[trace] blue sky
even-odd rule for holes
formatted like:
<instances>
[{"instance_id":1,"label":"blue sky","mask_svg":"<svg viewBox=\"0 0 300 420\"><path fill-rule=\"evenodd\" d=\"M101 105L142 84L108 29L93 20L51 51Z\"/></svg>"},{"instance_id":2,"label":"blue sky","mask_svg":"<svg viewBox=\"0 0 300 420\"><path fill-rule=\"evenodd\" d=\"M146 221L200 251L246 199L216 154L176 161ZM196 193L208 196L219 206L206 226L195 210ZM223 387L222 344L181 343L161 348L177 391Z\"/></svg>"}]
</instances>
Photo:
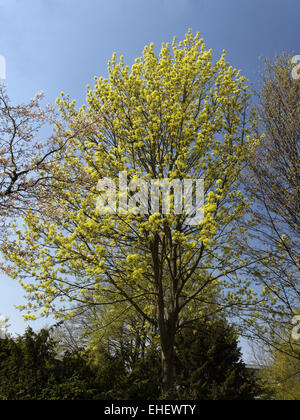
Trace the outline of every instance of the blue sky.
<instances>
[{"instance_id":1,"label":"blue sky","mask_svg":"<svg viewBox=\"0 0 300 420\"><path fill-rule=\"evenodd\" d=\"M207 47L214 50L215 57L219 56L222 49L226 49L228 59L235 67L240 68L246 77L256 85L260 60L260 56L272 57L277 53L286 51L300 55L300 0L83 0L0 0L0 54L6 58L8 92L14 103L25 102L42 89L45 93L47 102L53 102L62 90L81 103L84 99L87 83L93 83L93 76L106 76L107 62L114 51L125 56L125 60L130 66L136 56L140 56L145 45L154 42L158 48L163 41L171 41L174 35L181 40L189 28L200 33L205 40ZM22 303L23 290L14 281L0 275L0 313L10 317L11 331L22 334L25 327L21 314L15 309L13 305ZM33 325L43 325L48 321L44 320Z\"/></svg>"}]
</instances>

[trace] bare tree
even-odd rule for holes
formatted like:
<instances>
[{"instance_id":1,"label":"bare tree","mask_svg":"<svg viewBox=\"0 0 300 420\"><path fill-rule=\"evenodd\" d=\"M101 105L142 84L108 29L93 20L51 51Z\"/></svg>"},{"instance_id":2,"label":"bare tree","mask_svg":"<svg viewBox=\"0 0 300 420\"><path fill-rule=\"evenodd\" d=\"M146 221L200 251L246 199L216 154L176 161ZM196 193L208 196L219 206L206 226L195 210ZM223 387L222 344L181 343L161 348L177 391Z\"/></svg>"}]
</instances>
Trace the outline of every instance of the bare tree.
<instances>
[{"instance_id":1,"label":"bare tree","mask_svg":"<svg viewBox=\"0 0 300 420\"><path fill-rule=\"evenodd\" d=\"M30 208L42 193L47 183L48 176L44 171L47 167L48 162L55 157L55 153L59 151L64 145L58 138L53 130L59 128L59 123L55 115L54 108L48 105L44 110L40 104L43 97L42 93L38 94L29 103L20 105L11 105L5 86L0 83L0 227L4 228L11 219L11 217L17 216L24 210ZM47 140L42 140L38 138L38 133L45 133L50 130L55 134L49 135Z\"/></svg>"},{"instance_id":2,"label":"bare tree","mask_svg":"<svg viewBox=\"0 0 300 420\"><path fill-rule=\"evenodd\" d=\"M250 163L250 171L249 184L255 199L254 209L252 214L257 224L248 243L250 247L252 256L261 257L260 263L255 266L253 270L259 277L265 293L270 299L270 304L263 318L270 337L278 335L278 331L286 331L283 335L277 337L275 341L280 341L289 335L286 328L292 329L291 319L300 310L300 155L300 80L294 80L291 76L291 59L286 53L280 57L276 57L274 61L265 60L265 71L262 77L262 87L259 94L260 103L259 110L261 128L265 134L264 139L254 158ZM273 324L273 320L279 322L280 328ZM265 334L261 334L266 341L270 341Z\"/></svg>"}]
</instances>

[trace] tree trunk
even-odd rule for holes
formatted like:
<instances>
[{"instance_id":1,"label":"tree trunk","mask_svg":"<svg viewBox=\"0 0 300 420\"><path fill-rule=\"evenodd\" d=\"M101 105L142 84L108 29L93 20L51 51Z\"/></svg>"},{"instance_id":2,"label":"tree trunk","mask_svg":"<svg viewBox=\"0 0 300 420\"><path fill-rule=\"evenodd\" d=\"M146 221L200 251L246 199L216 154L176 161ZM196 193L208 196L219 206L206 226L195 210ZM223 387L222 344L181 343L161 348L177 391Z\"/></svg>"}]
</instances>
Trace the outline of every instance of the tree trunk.
<instances>
[{"instance_id":1,"label":"tree trunk","mask_svg":"<svg viewBox=\"0 0 300 420\"><path fill-rule=\"evenodd\" d=\"M163 374L162 383L162 391L165 398L172 398L174 389L174 349L176 329L176 318L173 304L167 312L166 310L164 296L164 291L162 279L163 267L159 257L159 236L156 234L152 250L153 265L158 298L158 327L160 338L162 357L162 370Z\"/></svg>"},{"instance_id":2,"label":"tree trunk","mask_svg":"<svg viewBox=\"0 0 300 420\"><path fill-rule=\"evenodd\" d=\"M174 347L175 339L175 331L174 326L167 321L165 321L164 326L160 333L162 354L162 370L163 374L162 383L162 387L163 395L167 398L173 399L174 395L174 375L175 365L174 367L175 357Z\"/></svg>"}]
</instances>

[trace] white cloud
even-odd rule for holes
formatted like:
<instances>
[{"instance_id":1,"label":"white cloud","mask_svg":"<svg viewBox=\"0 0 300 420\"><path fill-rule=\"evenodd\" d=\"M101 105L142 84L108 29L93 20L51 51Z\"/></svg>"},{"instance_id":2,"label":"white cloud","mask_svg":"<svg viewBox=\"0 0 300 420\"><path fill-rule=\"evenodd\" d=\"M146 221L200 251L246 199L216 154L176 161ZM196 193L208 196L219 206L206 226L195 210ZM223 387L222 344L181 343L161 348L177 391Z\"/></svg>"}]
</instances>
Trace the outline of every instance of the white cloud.
<instances>
[{"instance_id":1,"label":"white cloud","mask_svg":"<svg viewBox=\"0 0 300 420\"><path fill-rule=\"evenodd\" d=\"M7 331L7 323L8 319L3 317L4 316L0 315L0 339L1 339L5 338Z\"/></svg>"}]
</instances>

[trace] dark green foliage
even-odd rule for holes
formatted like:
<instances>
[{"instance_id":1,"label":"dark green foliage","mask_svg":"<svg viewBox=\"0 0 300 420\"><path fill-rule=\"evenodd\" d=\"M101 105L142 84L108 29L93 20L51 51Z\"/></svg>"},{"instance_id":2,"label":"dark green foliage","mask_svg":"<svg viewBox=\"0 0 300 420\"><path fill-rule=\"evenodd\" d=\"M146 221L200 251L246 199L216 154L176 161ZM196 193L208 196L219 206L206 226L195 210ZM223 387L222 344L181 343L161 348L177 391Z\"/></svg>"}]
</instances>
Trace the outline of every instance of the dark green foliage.
<instances>
[{"instance_id":1,"label":"dark green foliage","mask_svg":"<svg viewBox=\"0 0 300 420\"><path fill-rule=\"evenodd\" d=\"M101 361L97 369L97 382L101 391L101 399L140 400L158 399L160 395L161 381L161 368L160 353L156 350L149 348L145 350L144 354L133 358L129 348L126 352L123 347L123 352L118 352L114 355L110 355L106 352L102 350Z\"/></svg>"},{"instance_id":2,"label":"dark green foliage","mask_svg":"<svg viewBox=\"0 0 300 420\"><path fill-rule=\"evenodd\" d=\"M24 335L16 339L7 338L0 340L0 400L86 400L121 399L141 399L158 398L160 390L160 365L158 353L148 350L143 357L133 357L129 349L123 348L122 352L112 355L102 349L101 354L96 364L89 361L87 353L67 353L59 355L56 349L56 344L50 337L49 331L43 330L36 334L29 328Z\"/></svg>"},{"instance_id":3,"label":"dark green foliage","mask_svg":"<svg viewBox=\"0 0 300 420\"><path fill-rule=\"evenodd\" d=\"M161 366L160 353L155 350L149 349L146 353L144 357L138 360L132 368L128 375L126 379L126 399L137 399L142 400L157 399L160 397L161 389Z\"/></svg>"},{"instance_id":4,"label":"dark green foliage","mask_svg":"<svg viewBox=\"0 0 300 420\"><path fill-rule=\"evenodd\" d=\"M252 400L258 395L259 391L258 387L252 374L248 372L245 365L242 361L240 348L238 348L237 337L233 330L225 321L215 319L212 323L208 321L199 323L183 330L176 340L176 371L177 393L178 397L184 399L207 400Z\"/></svg>"},{"instance_id":5,"label":"dark green foliage","mask_svg":"<svg viewBox=\"0 0 300 420\"><path fill-rule=\"evenodd\" d=\"M0 400L105 400L109 399L130 400L148 400L161 398L161 382L162 370L159 348L145 346L139 355L131 344L121 343L119 350L112 353L100 347L97 356L89 359L85 352L58 355L55 342L50 338L49 331L45 330L35 333L29 328L24 335L16 339L8 338L0 340ZM241 355L234 332L225 322L217 320L212 323L202 322L185 329L176 339L176 399L219 400L251 400L259 393L253 377L249 374L241 360Z\"/></svg>"},{"instance_id":6,"label":"dark green foliage","mask_svg":"<svg viewBox=\"0 0 300 420\"><path fill-rule=\"evenodd\" d=\"M5 400L65 400L86 399L93 398L94 394L93 387L93 375L84 357L78 354L65 354L63 357L59 358L55 349L55 342L50 339L48 330L42 330L36 334L29 328L24 335L16 339L7 338L0 340L0 399Z\"/></svg>"}]
</instances>

